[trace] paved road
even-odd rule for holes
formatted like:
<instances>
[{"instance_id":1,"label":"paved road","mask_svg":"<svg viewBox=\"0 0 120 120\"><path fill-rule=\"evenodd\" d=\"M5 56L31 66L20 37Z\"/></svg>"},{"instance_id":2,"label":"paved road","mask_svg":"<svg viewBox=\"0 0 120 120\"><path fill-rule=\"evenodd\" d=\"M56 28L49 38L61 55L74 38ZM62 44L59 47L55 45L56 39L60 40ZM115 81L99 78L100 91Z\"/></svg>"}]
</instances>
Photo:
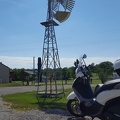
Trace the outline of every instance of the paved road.
<instances>
[{"instance_id":1,"label":"paved road","mask_svg":"<svg viewBox=\"0 0 120 120\"><path fill-rule=\"evenodd\" d=\"M0 96L3 95L11 94L16 93L26 92L33 91L37 91L38 87L36 86L20 86L18 87L0 87ZM64 88L71 88L72 90L72 86L70 85L64 85ZM45 90L45 87L43 86L42 85L40 89L39 87L39 90ZM58 89L61 89L61 86L58 86ZM96 85L91 85L94 86ZM54 87L53 89L55 89ZM49 88L48 87L48 89L49 89Z\"/></svg>"},{"instance_id":2,"label":"paved road","mask_svg":"<svg viewBox=\"0 0 120 120\"><path fill-rule=\"evenodd\" d=\"M25 92L32 91L36 91L37 89L37 87L35 86L22 86L18 87L1 87L0 90L0 95L3 95L16 93Z\"/></svg>"},{"instance_id":3,"label":"paved road","mask_svg":"<svg viewBox=\"0 0 120 120\"><path fill-rule=\"evenodd\" d=\"M37 91L38 87L36 86L20 86L18 87L0 87L0 96L3 95L11 94L16 93L26 92L33 91ZM65 85L64 88L71 88L71 85ZM46 87L42 86L38 89L40 90L44 90L45 88ZM58 86L58 89L62 88L60 87L62 86ZM48 87L48 89L49 89L49 88ZM54 89L54 88L53 87L53 89Z\"/></svg>"}]
</instances>

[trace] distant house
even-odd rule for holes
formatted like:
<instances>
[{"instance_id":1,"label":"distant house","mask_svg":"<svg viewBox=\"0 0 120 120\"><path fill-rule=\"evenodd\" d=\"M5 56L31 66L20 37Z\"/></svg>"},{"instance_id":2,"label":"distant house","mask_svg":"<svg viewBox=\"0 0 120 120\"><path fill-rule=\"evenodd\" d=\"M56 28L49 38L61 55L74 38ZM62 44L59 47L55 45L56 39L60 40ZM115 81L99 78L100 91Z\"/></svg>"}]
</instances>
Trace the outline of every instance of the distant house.
<instances>
[{"instance_id":1,"label":"distant house","mask_svg":"<svg viewBox=\"0 0 120 120\"><path fill-rule=\"evenodd\" d=\"M1 61L0 63L0 83L6 83L10 82L10 68L3 64L2 63Z\"/></svg>"},{"instance_id":2,"label":"distant house","mask_svg":"<svg viewBox=\"0 0 120 120\"><path fill-rule=\"evenodd\" d=\"M35 81L35 75L33 71L24 70L22 73L22 76L23 80L22 78L23 86L25 81L27 82L27 85L29 85L29 82L32 81L32 82Z\"/></svg>"}]
</instances>

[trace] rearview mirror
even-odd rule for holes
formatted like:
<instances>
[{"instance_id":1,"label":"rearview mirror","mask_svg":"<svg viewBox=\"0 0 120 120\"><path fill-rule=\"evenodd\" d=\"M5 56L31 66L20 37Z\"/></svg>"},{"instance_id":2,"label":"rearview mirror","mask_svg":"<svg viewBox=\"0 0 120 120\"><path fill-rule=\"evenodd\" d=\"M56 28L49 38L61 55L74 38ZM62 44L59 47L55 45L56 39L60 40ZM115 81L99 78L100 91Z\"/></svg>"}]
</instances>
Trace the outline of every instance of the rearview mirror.
<instances>
[{"instance_id":1,"label":"rearview mirror","mask_svg":"<svg viewBox=\"0 0 120 120\"><path fill-rule=\"evenodd\" d=\"M84 53L83 58L87 58L87 55L85 54Z\"/></svg>"}]
</instances>

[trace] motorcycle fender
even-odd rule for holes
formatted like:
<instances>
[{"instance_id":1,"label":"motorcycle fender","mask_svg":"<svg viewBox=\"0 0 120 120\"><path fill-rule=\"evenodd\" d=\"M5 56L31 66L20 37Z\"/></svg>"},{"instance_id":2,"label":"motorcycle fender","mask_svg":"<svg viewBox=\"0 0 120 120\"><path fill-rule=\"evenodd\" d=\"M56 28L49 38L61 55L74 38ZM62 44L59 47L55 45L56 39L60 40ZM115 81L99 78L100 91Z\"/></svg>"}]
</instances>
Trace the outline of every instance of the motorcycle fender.
<instances>
[{"instance_id":1,"label":"motorcycle fender","mask_svg":"<svg viewBox=\"0 0 120 120\"><path fill-rule=\"evenodd\" d=\"M74 92L75 91L71 92L67 97L67 100L74 99L76 98L76 96Z\"/></svg>"},{"instance_id":2,"label":"motorcycle fender","mask_svg":"<svg viewBox=\"0 0 120 120\"><path fill-rule=\"evenodd\" d=\"M97 98L96 96L96 101L101 104L104 105L105 105L106 102L110 100L115 98L120 97L120 89L116 89L112 90L107 90L98 94Z\"/></svg>"}]
</instances>

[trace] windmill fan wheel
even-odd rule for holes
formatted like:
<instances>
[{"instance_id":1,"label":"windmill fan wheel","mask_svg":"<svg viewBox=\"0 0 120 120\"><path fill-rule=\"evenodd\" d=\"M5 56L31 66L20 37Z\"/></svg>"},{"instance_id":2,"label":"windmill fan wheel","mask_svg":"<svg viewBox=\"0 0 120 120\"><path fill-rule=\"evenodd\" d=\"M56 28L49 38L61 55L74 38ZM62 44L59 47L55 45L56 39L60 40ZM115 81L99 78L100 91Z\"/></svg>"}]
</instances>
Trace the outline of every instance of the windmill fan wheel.
<instances>
[{"instance_id":1,"label":"windmill fan wheel","mask_svg":"<svg viewBox=\"0 0 120 120\"><path fill-rule=\"evenodd\" d=\"M60 22L63 22L68 19L72 10L74 6L75 1L73 0L54 0L53 5L53 14L54 18ZM63 8L62 9L62 10L59 9Z\"/></svg>"}]
</instances>

